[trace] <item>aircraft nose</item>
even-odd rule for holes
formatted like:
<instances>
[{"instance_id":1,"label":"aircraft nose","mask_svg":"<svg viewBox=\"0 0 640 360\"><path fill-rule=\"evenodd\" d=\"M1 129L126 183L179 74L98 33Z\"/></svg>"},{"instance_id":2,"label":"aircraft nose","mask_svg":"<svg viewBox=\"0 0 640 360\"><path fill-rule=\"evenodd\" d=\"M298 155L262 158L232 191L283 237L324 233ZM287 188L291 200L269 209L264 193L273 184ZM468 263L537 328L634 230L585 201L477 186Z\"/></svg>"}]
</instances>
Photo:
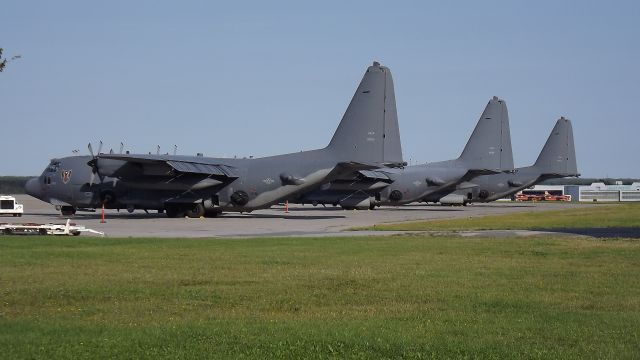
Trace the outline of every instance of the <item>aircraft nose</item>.
<instances>
[{"instance_id":1,"label":"aircraft nose","mask_svg":"<svg viewBox=\"0 0 640 360\"><path fill-rule=\"evenodd\" d=\"M42 189L40 185L39 178L31 178L26 182L25 187L25 191L27 194L39 199L42 197Z\"/></svg>"}]
</instances>

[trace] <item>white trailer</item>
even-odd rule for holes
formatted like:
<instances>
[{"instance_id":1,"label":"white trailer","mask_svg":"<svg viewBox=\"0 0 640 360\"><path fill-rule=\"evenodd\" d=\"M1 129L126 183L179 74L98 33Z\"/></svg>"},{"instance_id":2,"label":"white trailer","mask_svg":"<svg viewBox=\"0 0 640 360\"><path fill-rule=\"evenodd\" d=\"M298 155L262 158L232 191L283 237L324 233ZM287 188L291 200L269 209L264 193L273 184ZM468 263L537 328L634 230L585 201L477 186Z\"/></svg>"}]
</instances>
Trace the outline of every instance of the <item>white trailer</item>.
<instances>
[{"instance_id":1,"label":"white trailer","mask_svg":"<svg viewBox=\"0 0 640 360\"><path fill-rule=\"evenodd\" d=\"M65 224L54 224L50 223L48 224L26 223L20 224L0 223L0 234L5 235L70 235L77 236L84 232L104 236L104 233L96 230L89 229L83 226L70 223L70 219L68 219Z\"/></svg>"},{"instance_id":2,"label":"white trailer","mask_svg":"<svg viewBox=\"0 0 640 360\"><path fill-rule=\"evenodd\" d=\"M24 210L22 204L17 204L15 197L11 196L4 195L0 195L0 215L12 215L15 217L22 217Z\"/></svg>"}]
</instances>

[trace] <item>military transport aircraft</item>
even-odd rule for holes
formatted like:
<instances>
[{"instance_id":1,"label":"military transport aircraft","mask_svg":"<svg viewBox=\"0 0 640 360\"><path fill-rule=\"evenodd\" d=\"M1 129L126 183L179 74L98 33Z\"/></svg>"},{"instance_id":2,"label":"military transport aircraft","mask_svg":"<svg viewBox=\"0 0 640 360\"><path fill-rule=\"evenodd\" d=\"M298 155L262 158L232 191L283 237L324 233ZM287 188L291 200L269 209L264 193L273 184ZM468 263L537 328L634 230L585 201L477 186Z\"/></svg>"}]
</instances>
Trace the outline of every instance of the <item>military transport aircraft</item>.
<instances>
[{"instance_id":1,"label":"military transport aircraft","mask_svg":"<svg viewBox=\"0 0 640 360\"><path fill-rule=\"evenodd\" d=\"M479 202L489 202L508 197L522 190L548 179L567 177L579 177L577 166L571 120L561 117L556 123L536 161L532 166L517 168L514 173L480 176L471 182L477 185L455 193L464 203Z\"/></svg>"},{"instance_id":2,"label":"military transport aircraft","mask_svg":"<svg viewBox=\"0 0 640 360\"><path fill-rule=\"evenodd\" d=\"M456 159L406 167L398 169L380 169L373 171L361 171L349 178L340 178L321 186L319 189L306 193L290 201L301 203L340 205L348 209L372 209L376 206L385 205L399 205L423 201L431 195L441 197L456 190L459 185L481 175L513 171L513 161L511 147L508 112L505 101L494 96L488 103L480 118L461 155Z\"/></svg>"},{"instance_id":3,"label":"military transport aircraft","mask_svg":"<svg viewBox=\"0 0 640 360\"><path fill-rule=\"evenodd\" d=\"M268 207L285 199L315 188L334 179L347 176L360 170L371 170L383 166L395 167L404 166L401 148L392 76L388 68L375 62L367 70L328 146L321 149L260 158L241 159L192 156L129 154L102 154L99 148L95 155L89 144L90 156L73 156L52 160L40 177L29 180L25 186L28 194L58 206L64 214L73 214L78 209L93 209L101 207L132 210L139 209L165 211L169 217L199 217L205 215L215 216L223 211L247 212Z\"/></svg>"}]
</instances>

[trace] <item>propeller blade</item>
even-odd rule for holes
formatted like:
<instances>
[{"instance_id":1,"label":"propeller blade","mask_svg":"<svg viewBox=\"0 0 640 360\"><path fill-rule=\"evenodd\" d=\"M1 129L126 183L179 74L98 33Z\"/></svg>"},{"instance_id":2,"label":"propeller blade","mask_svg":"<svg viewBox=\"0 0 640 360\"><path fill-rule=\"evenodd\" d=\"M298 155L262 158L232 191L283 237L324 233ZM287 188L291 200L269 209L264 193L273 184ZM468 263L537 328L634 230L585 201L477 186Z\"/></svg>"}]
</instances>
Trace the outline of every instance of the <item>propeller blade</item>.
<instances>
[{"instance_id":1,"label":"propeller blade","mask_svg":"<svg viewBox=\"0 0 640 360\"><path fill-rule=\"evenodd\" d=\"M120 144L120 149L119 153L122 154L123 154L124 144L122 141Z\"/></svg>"},{"instance_id":2,"label":"propeller blade","mask_svg":"<svg viewBox=\"0 0 640 360\"><path fill-rule=\"evenodd\" d=\"M97 153L99 155L101 154L102 146L103 146L103 142L101 141L100 140L99 147Z\"/></svg>"},{"instance_id":3,"label":"propeller blade","mask_svg":"<svg viewBox=\"0 0 640 360\"><path fill-rule=\"evenodd\" d=\"M160 151L160 145L157 145L157 150L156 154L159 155Z\"/></svg>"},{"instance_id":4,"label":"propeller blade","mask_svg":"<svg viewBox=\"0 0 640 360\"><path fill-rule=\"evenodd\" d=\"M92 186L94 183L95 177L95 173L92 171L91 173L89 185Z\"/></svg>"},{"instance_id":5,"label":"propeller blade","mask_svg":"<svg viewBox=\"0 0 640 360\"><path fill-rule=\"evenodd\" d=\"M110 149L109 154L113 154L114 153L113 149Z\"/></svg>"},{"instance_id":6,"label":"propeller blade","mask_svg":"<svg viewBox=\"0 0 640 360\"><path fill-rule=\"evenodd\" d=\"M92 147L92 145L90 142L88 145L88 149L91 156L93 158L95 157L94 154Z\"/></svg>"}]
</instances>

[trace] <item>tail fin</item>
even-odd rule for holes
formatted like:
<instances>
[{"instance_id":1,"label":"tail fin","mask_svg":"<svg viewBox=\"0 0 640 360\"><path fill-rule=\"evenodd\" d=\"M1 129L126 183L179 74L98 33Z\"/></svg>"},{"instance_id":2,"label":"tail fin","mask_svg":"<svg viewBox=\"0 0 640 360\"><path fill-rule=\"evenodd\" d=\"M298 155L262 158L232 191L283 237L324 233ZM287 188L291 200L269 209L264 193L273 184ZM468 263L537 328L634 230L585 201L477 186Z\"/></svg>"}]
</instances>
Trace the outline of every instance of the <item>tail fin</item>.
<instances>
[{"instance_id":1,"label":"tail fin","mask_svg":"<svg viewBox=\"0 0 640 360\"><path fill-rule=\"evenodd\" d=\"M505 101L494 96L487 105L479 120L462 153L459 158L469 169L480 169L500 171L513 170L513 159L510 134L508 113Z\"/></svg>"},{"instance_id":2,"label":"tail fin","mask_svg":"<svg viewBox=\"0 0 640 360\"><path fill-rule=\"evenodd\" d=\"M367 70L350 103L327 149L333 152L339 158L344 161L352 161L378 164L391 166L403 164L402 154L393 82L390 69L375 62Z\"/></svg>"},{"instance_id":3,"label":"tail fin","mask_svg":"<svg viewBox=\"0 0 640 360\"><path fill-rule=\"evenodd\" d=\"M551 174L563 176L578 176L573 135L571 120L561 117L556 123L534 165L539 169L542 174Z\"/></svg>"}]
</instances>

